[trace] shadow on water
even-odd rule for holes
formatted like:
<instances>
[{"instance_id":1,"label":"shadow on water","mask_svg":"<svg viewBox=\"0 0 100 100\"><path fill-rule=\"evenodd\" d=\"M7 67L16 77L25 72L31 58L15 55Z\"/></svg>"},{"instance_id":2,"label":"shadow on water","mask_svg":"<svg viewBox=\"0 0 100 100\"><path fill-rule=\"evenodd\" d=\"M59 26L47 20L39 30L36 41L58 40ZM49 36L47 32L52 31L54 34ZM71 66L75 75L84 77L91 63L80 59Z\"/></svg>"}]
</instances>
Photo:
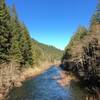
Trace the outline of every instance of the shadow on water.
<instances>
[{"instance_id":1,"label":"shadow on water","mask_svg":"<svg viewBox=\"0 0 100 100\"><path fill-rule=\"evenodd\" d=\"M86 93L74 82L72 81L70 85L71 86L66 86L65 88L60 86L57 82L57 81L52 79L52 77L57 76L61 75L60 74L60 70L61 71L59 68L52 66L54 67L52 67L48 70L39 76L37 76L37 77L30 80L25 81L22 87L18 88L14 88L9 94L7 98L7 100L85 100Z\"/></svg>"}]
</instances>

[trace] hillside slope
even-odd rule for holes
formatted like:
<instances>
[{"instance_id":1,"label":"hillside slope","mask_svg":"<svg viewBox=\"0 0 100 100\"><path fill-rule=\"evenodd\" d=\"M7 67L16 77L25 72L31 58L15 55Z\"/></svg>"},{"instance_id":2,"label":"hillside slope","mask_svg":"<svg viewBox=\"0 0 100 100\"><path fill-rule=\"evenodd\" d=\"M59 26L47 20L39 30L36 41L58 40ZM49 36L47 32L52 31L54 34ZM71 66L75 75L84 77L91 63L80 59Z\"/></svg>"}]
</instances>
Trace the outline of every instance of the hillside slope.
<instances>
[{"instance_id":1,"label":"hillside slope","mask_svg":"<svg viewBox=\"0 0 100 100\"><path fill-rule=\"evenodd\" d=\"M100 87L100 82L99 84L100 80L100 3L99 3L95 12L92 17L91 21L90 26L88 29L82 26L77 29L77 30L73 36L69 44L65 49L65 50L64 54L62 58L62 62L64 65L66 70L68 70L75 73L75 75L77 75L80 80L87 86L89 87L87 88L94 90L92 89Z\"/></svg>"},{"instance_id":2,"label":"hillside slope","mask_svg":"<svg viewBox=\"0 0 100 100\"><path fill-rule=\"evenodd\" d=\"M63 51L59 49L56 48L56 47L49 45L44 44L32 39L32 45L33 51L32 49L33 53L33 56L35 57L33 57L35 65L36 64L40 64L46 61L51 62L53 63L61 60L63 53Z\"/></svg>"}]
</instances>

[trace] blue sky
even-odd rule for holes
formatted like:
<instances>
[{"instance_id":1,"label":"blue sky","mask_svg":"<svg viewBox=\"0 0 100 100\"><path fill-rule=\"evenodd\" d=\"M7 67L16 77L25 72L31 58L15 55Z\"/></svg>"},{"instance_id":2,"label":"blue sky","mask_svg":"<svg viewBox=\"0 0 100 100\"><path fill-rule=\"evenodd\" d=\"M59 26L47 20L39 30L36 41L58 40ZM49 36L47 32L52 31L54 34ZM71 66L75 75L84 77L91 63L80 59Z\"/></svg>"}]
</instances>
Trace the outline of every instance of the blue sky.
<instances>
[{"instance_id":1,"label":"blue sky","mask_svg":"<svg viewBox=\"0 0 100 100\"><path fill-rule=\"evenodd\" d=\"M28 29L30 33L31 37L39 41L40 42L47 44L52 45L58 48L62 49L66 48L65 47L68 43L71 37L76 30L79 25L84 25L88 27L91 16L95 10L97 2L97 0L8 0L6 1L9 6L10 6L13 4L17 5L16 6L17 12L20 20L24 22L28 28Z\"/></svg>"}]
</instances>

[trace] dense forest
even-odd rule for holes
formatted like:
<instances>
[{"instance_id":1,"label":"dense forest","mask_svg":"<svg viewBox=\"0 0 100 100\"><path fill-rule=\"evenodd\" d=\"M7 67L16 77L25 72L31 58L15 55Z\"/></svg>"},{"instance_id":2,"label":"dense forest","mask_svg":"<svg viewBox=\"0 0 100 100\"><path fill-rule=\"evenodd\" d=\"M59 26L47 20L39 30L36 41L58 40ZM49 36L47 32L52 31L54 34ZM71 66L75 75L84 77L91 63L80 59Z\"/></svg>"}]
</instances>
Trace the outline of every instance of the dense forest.
<instances>
[{"instance_id":1,"label":"dense forest","mask_svg":"<svg viewBox=\"0 0 100 100\"><path fill-rule=\"evenodd\" d=\"M21 21L19 19L17 14L15 5L14 4L11 8L6 5L5 0L0 0L0 93L2 93L2 90L9 89L10 85L19 77L22 70L24 68L32 67L41 65L41 61L42 63L46 62L44 61L53 62L57 60L60 60L62 55L62 51L52 46L45 45L41 43L38 42L30 37L28 30L24 23Z\"/></svg>"},{"instance_id":2,"label":"dense forest","mask_svg":"<svg viewBox=\"0 0 100 100\"><path fill-rule=\"evenodd\" d=\"M38 64L39 66L40 63L45 61L52 62L60 61L63 54L63 51L60 50L54 47L55 46L46 45L42 43L37 42L36 40L32 39L32 48L33 50L32 49L33 53L34 58L33 56L34 62L34 64Z\"/></svg>"},{"instance_id":3,"label":"dense forest","mask_svg":"<svg viewBox=\"0 0 100 100\"><path fill-rule=\"evenodd\" d=\"M90 24L88 28L87 28L83 26L79 26L77 30L74 34L70 41L70 43L66 46L64 54L62 58L62 62L64 65L65 70L73 72L81 81L81 82L85 84L84 85L86 88L87 86L89 90L95 92L100 89L100 1L97 6L96 10L93 15L90 21Z\"/></svg>"}]
</instances>

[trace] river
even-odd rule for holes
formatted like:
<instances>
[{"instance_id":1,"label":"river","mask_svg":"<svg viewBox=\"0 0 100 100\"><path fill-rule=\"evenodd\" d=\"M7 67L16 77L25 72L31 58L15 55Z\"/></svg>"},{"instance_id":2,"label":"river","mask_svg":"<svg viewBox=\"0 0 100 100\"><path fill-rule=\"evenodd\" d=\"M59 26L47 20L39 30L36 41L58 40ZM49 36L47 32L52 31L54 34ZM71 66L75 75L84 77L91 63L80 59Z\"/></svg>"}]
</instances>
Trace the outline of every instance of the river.
<instances>
[{"instance_id":1,"label":"river","mask_svg":"<svg viewBox=\"0 0 100 100\"><path fill-rule=\"evenodd\" d=\"M86 95L84 91L79 86L73 82L69 85L65 87L63 87L59 84L56 82L58 81L53 79L54 76L59 76L60 78L60 75L61 69L57 67L53 66L50 68L42 74L32 79L28 80L26 80L23 84L23 86L19 88L15 88L10 92L8 98L7 96L7 100L85 100L85 95Z\"/></svg>"}]
</instances>

